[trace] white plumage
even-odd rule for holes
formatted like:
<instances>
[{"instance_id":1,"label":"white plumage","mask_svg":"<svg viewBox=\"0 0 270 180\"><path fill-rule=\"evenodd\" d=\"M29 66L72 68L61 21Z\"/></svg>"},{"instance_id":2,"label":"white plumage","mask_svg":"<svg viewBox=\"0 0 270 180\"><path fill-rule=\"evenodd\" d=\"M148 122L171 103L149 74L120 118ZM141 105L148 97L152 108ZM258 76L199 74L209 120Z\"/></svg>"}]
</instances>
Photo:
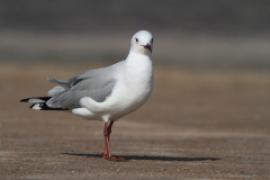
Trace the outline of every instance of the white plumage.
<instances>
[{"instance_id":1,"label":"white plumage","mask_svg":"<svg viewBox=\"0 0 270 180\"><path fill-rule=\"evenodd\" d=\"M71 78L66 81L53 79L49 80L59 85L48 91L48 97L22 99L22 101L31 103L32 104L31 108L37 110L65 110L69 109L74 114L84 118L101 120L105 121L104 131L105 141L105 146L103 155L105 159L112 159L109 146L109 140L112 124L121 117L135 110L145 103L152 91L153 85L153 74L152 61L151 57L153 44L153 37L151 33L147 31L139 31L132 37L130 50L126 59L108 67L91 70L83 74Z\"/></svg>"}]
</instances>

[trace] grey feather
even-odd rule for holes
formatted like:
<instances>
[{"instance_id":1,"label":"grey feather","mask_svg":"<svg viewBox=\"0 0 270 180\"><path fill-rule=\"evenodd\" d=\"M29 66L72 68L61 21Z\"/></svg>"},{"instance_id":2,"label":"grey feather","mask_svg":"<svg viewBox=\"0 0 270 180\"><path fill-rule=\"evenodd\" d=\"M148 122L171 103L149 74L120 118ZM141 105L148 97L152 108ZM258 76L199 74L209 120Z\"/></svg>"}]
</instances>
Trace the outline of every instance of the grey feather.
<instances>
[{"instance_id":1,"label":"grey feather","mask_svg":"<svg viewBox=\"0 0 270 180\"><path fill-rule=\"evenodd\" d=\"M79 78L79 76L75 76L68 80L60 80L53 78L49 78L49 81L53 83L55 83L61 86L66 89L66 88L70 88L77 83L82 80L83 80L83 78Z\"/></svg>"},{"instance_id":2,"label":"grey feather","mask_svg":"<svg viewBox=\"0 0 270 180\"><path fill-rule=\"evenodd\" d=\"M67 86L65 85L69 82L68 81L64 80L58 80L54 78L49 78L48 81L54 83L58 84L62 86Z\"/></svg>"},{"instance_id":3,"label":"grey feather","mask_svg":"<svg viewBox=\"0 0 270 180\"><path fill-rule=\"evenodd\" d=\"M90 97L96 101L101 102L105 100L112 92L113 88L116 84L116 80L115 75L117 74L120 67L123 66L123 61L108 67L97 69L91 70L84 73L78 76L76 76L66 81L58 80L54 79L53 81L61 86L65 89L63 92L57 93L51 99L46 102L47 106L54 108L67 108L71 109L80 107L79 102L82 97Z\"/></svg>"},{"instance_id":4,"label":"grey feather","mask_svg":"<svg viewBox=\"0 0 270 180\"><path fill-rule=\"evenodd\" d=\"M48 96L51 97L56 96L61 93L65 91L67 89L61 86L55 86L55 87L49 90L48 92Z\"/></svg>"}]
</instances>

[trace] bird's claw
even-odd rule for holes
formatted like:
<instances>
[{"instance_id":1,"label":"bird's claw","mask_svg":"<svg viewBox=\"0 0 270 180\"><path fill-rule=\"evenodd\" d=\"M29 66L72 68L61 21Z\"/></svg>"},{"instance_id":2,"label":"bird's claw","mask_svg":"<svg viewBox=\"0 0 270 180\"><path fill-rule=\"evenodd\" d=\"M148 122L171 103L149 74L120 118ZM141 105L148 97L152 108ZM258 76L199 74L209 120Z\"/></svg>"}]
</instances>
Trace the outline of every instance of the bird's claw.
<instances>
[{"instance_id":1,"label":"bird's claw","mask_svg":"<svg viewBox=\"0 0 270 180\"><path fill-rule=\"evenodd\" d=\"M112 161L118 161L116 162L123 161L127 161L127 159L123 157L114 155L109 156L109 155L103 153L102 155L105 160Z\"/></svg>"}]
</instances>

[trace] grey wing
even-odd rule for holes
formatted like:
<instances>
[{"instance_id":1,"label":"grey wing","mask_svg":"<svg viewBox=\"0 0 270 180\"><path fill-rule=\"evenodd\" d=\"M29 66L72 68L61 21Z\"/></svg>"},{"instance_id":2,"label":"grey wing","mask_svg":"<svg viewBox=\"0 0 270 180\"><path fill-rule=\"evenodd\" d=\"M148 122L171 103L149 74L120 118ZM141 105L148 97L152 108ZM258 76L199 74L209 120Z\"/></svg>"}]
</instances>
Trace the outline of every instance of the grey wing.
<instances>
[{"instance_id":1,"label":"grey wing","mask_svg":"<svg viewBox=\"0 0 270 180\"><path fill-rule=\"evenodd\" d=\"M53 78L49 78L49 81L53 83L55 83L66 89L70 88L75 85L79 82L84 79L85 78L83 78L79 76L75 76L68 80L60 80Z\"/></svg>"},{"instance_id":2,"label":"grey wing","mask_svg":"<svg viewBox=\"0 0 270 180\"><path fill-rule=\"evenodd\" d=\"M79 102L82 97L90 97L96 101L101 102L105 100L111 93L116 83L116 79L114 75L118 69L114 66L110 66L109 68L105 68L93 70L87 72L79 76L72 78L66 82L62 81L60 82L64 82L63 88L66 88L62 93L57 94L47 101L47 106L54 108L66 108L70 109L80 107Z\"/></svg>"},{"instance_id":3,"label":"grey wing","mask_svg":"<svg viewBox=\"0 0 270 180\"><path fill-rule=\"evenodd\" d=\"M54 78L50 78L49 80L50 82L58 84L59 85L54 87L48 91L48 95L49 97L53 97L58 95L64 92L69 89L73 86L75 85L82 80L84 79L80 78L78 77L80 76L76 76L68 80L59 80Z\"/></svg>"}]
</instances>

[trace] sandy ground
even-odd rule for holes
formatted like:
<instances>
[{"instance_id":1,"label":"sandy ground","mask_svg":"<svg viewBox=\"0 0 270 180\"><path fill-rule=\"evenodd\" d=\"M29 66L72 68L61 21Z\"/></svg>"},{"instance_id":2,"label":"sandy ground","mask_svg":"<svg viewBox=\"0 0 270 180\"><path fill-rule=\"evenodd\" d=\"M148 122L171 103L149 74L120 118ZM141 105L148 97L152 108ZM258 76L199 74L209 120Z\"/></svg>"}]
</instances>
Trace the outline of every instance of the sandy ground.
<instances>
[{"instance_id":1,"label":"sandy ground","mask_svg":"<svg viewBox=\"0 0 270 180\"><path fill-rule=\"evenodd\" d=\"M66 112L39 112L28 109L27 105L18 102L20 98L30 95L45 95L47 89L53 86L46 81L49 74L61 78L65 78L87 69L89 65L84 67L62 67L58 65L18 65L2 64L0 68L0 87L1 91L0 126L0 179L55 179L59 180L74 179L270 179L270 173L270 77L270 73L263 72L211 71L202 70L198 71L182 70L170 68L165 69L160 67L156 69L156 82L154 94L146 105L138 111L118 121L113 128L112 141L113 153L125 157L128 161L120 162L111 162L103 160L100 155L103 145L102 122L82 120Z\"/></svg>"}]
</instances>

